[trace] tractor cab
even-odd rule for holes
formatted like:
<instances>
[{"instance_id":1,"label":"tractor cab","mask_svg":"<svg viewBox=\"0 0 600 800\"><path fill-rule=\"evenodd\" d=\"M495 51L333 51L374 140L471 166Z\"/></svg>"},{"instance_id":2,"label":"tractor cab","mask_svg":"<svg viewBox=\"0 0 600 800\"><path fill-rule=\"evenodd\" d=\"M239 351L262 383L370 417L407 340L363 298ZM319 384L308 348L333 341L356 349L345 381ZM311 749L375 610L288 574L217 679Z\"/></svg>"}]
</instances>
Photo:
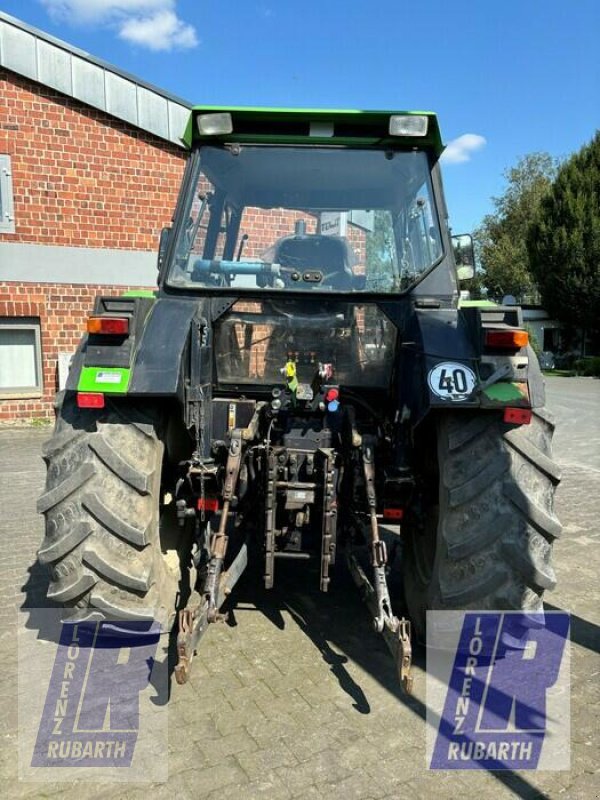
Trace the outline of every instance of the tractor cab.
<instances>
[{"instance_id":1,"label":"tractor cab","mask_svg":"<svg viewBox=\"0 0 600 800\"><path fill-rule=\"evenodd\" d=\"M185 136L193 151L177 212L170 255L162 275L164 292L235 296L236 302L215 324L217 382L222 387L232 384L267 389L281 383L281 370L291 361L302 386L312 385L320 365L328 364L336 384L389 391L396 332L376 300L401 300L438 266L448 266L448 239L436 161L442 149L435 115L422 113L228 110L198 108L193 113ZM450 303L456 296L453 269L442 268L444 277L434 289Z\"/></svg>"},{"instance_id":2,"label":"tractor cab","mask_svg":"<svg viewBox=\"0 0 600 800\"><path fill-rule=\"evenodd\" d=\"M384 114L376 112L283 112L242 110L222 112L199 109L193 113L185 137L193 149L186 178L186 187L177 210L172 257L163 280L166 290L238 291L243 294L261 293L397 295L409 289L442 260L448 248L439 187L433 175L441 149L436 117L431 114Z\"/></svg>"}]
</instances>

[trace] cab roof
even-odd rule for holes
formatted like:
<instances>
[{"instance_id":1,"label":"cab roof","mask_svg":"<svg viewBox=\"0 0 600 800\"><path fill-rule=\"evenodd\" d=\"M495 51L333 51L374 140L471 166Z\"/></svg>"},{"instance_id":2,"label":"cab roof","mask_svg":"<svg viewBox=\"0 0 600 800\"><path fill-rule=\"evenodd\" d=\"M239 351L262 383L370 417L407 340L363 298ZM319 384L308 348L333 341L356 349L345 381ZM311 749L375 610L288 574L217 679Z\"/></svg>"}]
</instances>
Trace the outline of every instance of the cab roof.
<instances>
[{"instance_id":1,"label":"cab roof","mask_svg":"<svg viewBox=\"0 0 600 800\"><path fill-rule=\"evenodd\" d=\"M210 141L268 144L318 144L405 148L431 151L437 158L444 150L437 118L434 112L420 111L399 111L266 108L261 107L193 106L183 138L184 143L189 147ZM426 116L428 120L426 135L421 136L390 136L389 131L390 117L395 115L410 116L415 115ZM200 135L196 121L199 115L230 113L234 130L229 134Z\"/></svg>"}]
</instances>

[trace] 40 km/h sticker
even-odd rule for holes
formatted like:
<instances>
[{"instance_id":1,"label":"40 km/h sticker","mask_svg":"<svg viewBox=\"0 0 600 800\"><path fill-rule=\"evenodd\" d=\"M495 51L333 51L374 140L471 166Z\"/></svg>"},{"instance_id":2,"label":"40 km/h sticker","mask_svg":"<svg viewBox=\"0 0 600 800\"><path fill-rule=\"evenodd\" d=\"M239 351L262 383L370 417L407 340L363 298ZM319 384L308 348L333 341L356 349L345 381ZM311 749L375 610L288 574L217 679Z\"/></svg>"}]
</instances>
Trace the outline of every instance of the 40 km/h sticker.
<instances>
[{"instance_id":1,"label":"40 km/h sticker","mask_svg":"<svg viewBox=\"0 0 600 800\"><path fill-rule=\"evenodd\" d=\"M475 387L476 377L474 372L463 364L454 362L442 362L434 367L429 373L428 381L431 391L440 398L456 402L466 400Z\"/></svg>"}]
</instances>

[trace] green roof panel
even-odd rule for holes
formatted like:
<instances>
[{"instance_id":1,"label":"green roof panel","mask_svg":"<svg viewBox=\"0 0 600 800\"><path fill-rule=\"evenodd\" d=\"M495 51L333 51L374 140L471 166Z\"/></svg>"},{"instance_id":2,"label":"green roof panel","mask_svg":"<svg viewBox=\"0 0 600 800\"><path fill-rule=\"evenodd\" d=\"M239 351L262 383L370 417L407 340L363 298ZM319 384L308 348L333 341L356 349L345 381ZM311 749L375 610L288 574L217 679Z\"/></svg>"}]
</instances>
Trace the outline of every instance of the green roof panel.
<instances>
[{"instance_id":1,"label":"green roof panel","mask_svg":"<svg viewBox=\"0 0 600 800\"><path fill-rule=\"evenodd\" d=\"M247 143L290 144L329 144L430 149L438 158L444 148L441 138L437 117L433 112L421 111L398 111L265 108L260 107L193 106L183 138L189 148L195 143L221 141ZM392 115L424 115L430 119L426 136L389 136L389 120ZM199 134L195 120L200 114L231 113L233 120L233 132L227 135L203 136ZM311 123L329 124L329 130L320 135L311 130Z\"/></svg>"}]
</instances>

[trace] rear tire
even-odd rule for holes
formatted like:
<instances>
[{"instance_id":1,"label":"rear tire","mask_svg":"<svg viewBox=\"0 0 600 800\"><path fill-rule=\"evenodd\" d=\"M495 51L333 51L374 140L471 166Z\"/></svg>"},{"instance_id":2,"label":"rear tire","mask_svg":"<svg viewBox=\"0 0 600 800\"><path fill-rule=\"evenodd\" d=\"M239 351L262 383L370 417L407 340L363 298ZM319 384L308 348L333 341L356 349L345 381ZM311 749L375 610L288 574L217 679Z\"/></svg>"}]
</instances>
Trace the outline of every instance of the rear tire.
<instances>
[{"instance_id":1,"label":"rear tire","mask_svg":"<svg viewBox=\"0 0 600 800\"><path fill-rule=\"evenodd\" d=\"M47 598L73 610L68 620L79 621L94 619L159 621L162 630L169 629L173 621L180 574L177 554L168 560L161 550L159 510L163 448L157 414L108 399L103 410L77 408L73 395L66 395L59 403L58 416L53 436L42 448L47 467L46 489L38 502L38 510L45 515L45 536L37 558L51 570Z\"/></svg>"},{"instance_id":2,"label":"rear tire","mask_svg":"<svg viewBox=\"0 0 600 800\"><path fill-rule=\"evenodd\" d=\"M418 523L414 516L404 527L403 579L406 602L419 638L424 640L426 610L457 610L478 609L541 611L543 591L554 588L556 579L552 563L552 544L562 531L553 509L555 489L560 479L560 471L551 454L551 442L554 426L551 416L545 410L536 409L529 425L516 427L505 424L496 413L449 412L439 417L437 431L439 486L439 505L429 504Z\"/></svg>"}]
</instances>

